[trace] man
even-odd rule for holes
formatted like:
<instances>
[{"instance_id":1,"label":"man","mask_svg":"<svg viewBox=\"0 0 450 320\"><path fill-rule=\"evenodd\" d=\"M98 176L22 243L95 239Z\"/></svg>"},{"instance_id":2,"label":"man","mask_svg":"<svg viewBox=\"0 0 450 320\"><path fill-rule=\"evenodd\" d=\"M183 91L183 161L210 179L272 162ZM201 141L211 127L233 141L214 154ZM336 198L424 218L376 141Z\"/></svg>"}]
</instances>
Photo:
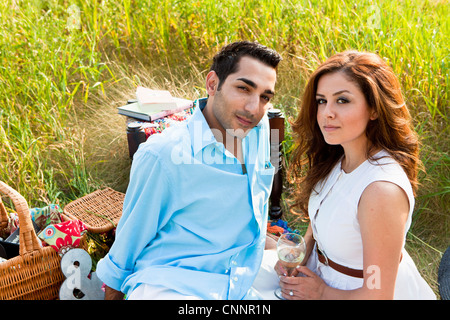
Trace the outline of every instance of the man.
<instances>
[{"instance_id":1,"label":"man","mask_svg":"<svg viewBox=\"0 0 450 320\"><path fill-rule=\"evenodd\" d=\"M134 158L122 216L117 229L115 241L109 253L97 266L97 273L107 286L106 299L122 298L124 292L129 299L243 299L251 296L251 287L262 260L265 241L268 204L274 170L270 162L269 126L266 112L274 95L277 66L281 58L275 51L256 43L241 41L226 46L214 57L211 69L206 78L207 99L199 99L195 112L189 120L153 136L140 146Z\"/></svg>"}]
</instances>

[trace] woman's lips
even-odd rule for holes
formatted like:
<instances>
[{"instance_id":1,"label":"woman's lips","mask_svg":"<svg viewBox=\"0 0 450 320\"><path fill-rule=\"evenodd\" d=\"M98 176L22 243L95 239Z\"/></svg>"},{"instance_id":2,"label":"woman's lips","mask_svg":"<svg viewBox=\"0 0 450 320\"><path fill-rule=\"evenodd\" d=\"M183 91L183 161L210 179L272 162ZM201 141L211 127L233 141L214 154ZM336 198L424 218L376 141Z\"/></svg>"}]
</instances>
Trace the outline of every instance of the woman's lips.
<instances>
[{"instance_id":1,"label":"woman's lips","mask_svg":"<svg viewBox=\"0 0 450 320\"><path fill-rule=\"evenodd\" d=\"M328 132L332 132L337 130L340 127L328 125L324 125L326 126L323 126L324 131Z\"/></svg>"}]
</instances>

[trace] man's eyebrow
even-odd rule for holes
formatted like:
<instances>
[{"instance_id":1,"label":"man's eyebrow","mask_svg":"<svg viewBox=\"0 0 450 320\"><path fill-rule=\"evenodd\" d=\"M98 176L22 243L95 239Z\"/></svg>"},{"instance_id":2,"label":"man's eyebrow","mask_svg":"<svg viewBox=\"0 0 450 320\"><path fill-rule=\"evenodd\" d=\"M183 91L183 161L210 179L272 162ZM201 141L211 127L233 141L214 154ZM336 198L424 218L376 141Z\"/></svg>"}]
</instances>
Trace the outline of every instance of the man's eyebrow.
<instances>
[{"instance_id":1,"label":"man's eyebrow","mask_svg":"<svg viewBox=\"0 0 450 320\"><path fill-rule=\"evenodd\" d=\"M257 87L256 83L251 80L250 80L246 78L238 78L237 80L243 81L244 82L248 85L254 88L258 88Z\"/></svg>"},{"instance_id":2,"label":"man's eyebrow","mask_svg":"<svg viewBox=\"0 0 450 320\"><path fill-rule=\"evenodd\" d=\"M250 80L246 78L238 78L237 80L243 81L245 83L253 88L255 88L256 90L257 86L256 83L251 80ZM267 94L273 95L275 94L272 90L268 89L263 92Z\"/></svg>"}]
</instances>

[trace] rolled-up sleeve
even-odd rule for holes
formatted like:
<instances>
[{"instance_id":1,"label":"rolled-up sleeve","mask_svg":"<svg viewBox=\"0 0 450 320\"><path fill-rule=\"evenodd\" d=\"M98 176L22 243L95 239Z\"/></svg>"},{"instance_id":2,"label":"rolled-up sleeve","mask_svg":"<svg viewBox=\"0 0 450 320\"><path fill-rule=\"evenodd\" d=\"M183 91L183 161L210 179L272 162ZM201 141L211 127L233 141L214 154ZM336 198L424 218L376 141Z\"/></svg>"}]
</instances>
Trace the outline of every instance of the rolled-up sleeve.
<instances>
[{"instance_id":1,"label":"rolled-up sleeve","mask_svg":"<svg viewBox=\"0 0 450 320\"><path fill-rule=\"evenodd\" d=\"M98 263L96 273L105 284L114 289L120 291L124 281L134 270L135 263L142 251L154 238L158 230L169 219L170 203L170 182L162 161L148 149L144 152L140 148L134 158L130 174L130 181L125 197L122 216L117 227L115 240L108 254Z\"/></svg>"}]
</instances>

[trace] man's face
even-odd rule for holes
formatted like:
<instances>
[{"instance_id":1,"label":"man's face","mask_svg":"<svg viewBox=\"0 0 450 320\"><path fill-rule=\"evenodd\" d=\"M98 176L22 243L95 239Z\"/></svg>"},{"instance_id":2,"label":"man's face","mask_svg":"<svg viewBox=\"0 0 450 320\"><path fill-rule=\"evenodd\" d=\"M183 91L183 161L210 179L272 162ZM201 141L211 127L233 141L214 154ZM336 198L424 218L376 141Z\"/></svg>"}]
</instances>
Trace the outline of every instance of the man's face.
<instances>
[{"instance_id":1,"label":"man's face","mask_svg":"<svg viewBox=\"0 0 450 320\"><path fill-rule=\"evenodd\" d=\"M230 74L222 84L221 89L217 91L218 83L218 78L214 71L210 72L207 77L207 91L209 95L208 103L211 107L210 113L214 116L207 118L209 124L212 128L220 130L224 134L232 135L241 139L245 137L249 131L259 123L270 105L270 101L274 94L274 90L276 81L276 70L254 58L243 56L240 60L237 72Z\"/></svg>"}]
</instances>

